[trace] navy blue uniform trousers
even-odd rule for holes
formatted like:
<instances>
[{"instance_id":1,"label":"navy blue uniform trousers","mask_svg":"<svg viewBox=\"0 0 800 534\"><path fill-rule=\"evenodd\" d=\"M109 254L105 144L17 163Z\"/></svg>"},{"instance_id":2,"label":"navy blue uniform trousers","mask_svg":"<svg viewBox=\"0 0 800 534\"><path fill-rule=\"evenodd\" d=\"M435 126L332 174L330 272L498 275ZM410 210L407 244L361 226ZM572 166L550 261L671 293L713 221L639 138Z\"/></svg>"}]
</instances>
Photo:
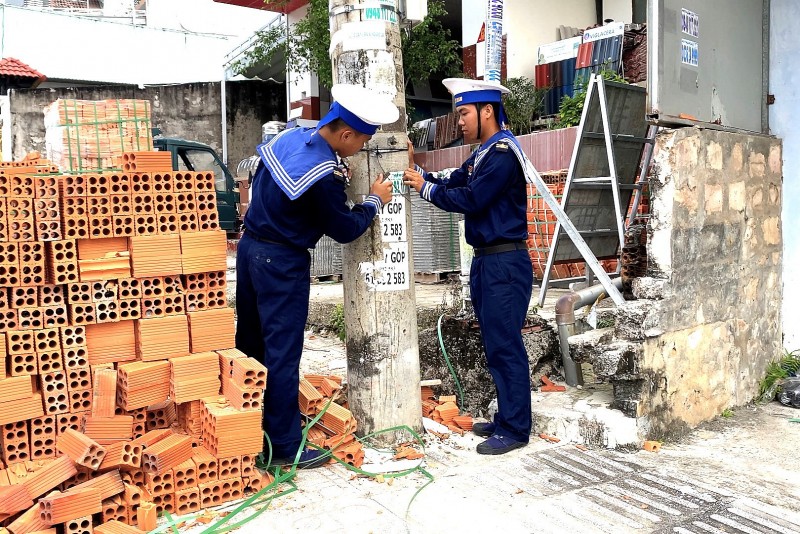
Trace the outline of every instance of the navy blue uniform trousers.
<instances>
[{"instance_id":1,"label":"navy blue uniform trousers","mask_svg":"<svg viewBox=\"0 0 800 534\"><path fill-rule=\"evenodd\" d=\"M303 345L303 336L308 314L310 287L310 255L308 250L258 241L245 234L238 244L237 259L237 320L236 347L249 356L260 360L268 371L267 384L264 401L264 429L271 440L273 457L284 458L294 455L301 444L301 429L298 399L299 367Z\"/></svg>"},{"instance_id":2,"label":"navy blue uniform trousers","mask_svg":"<svg viewBox=\"0 0 800 534\"><path fill-rule=\"evenodd\" d=\"M495 382L498 401L498 411L495 416L496 434L510 437L517 441L528 442L532 424L531 415L531 388L528 357L522 339L521 333L532 292L533 276L530 258L526 250L512 251L475 257L472 262L470 274L470 289L473 306L480 325L488 369Z\"/></svg>"}]
</instances>

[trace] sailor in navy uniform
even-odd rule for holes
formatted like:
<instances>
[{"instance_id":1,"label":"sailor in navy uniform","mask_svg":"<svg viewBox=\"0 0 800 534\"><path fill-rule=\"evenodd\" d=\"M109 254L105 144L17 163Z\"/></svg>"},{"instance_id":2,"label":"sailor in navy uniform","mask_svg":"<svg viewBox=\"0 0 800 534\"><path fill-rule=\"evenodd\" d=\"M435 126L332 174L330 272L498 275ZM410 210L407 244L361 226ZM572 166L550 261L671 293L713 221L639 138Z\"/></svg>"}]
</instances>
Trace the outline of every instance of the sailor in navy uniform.
<instances>
[{"instance_id":1,"label":"sailor in navy uniform","mask_svg":"<svg viewBox=\"0 0 800 534\"><path fill-rule=\"evenodd\" d=\"M480 143L480 147L460 167L445 177L426 172L413 162L413 152L410 153L409 168L404 173L404 182L418 191L423 198L444 210L465 214L465 238L475 252L470 271L470 295L481 330L488 368L496 385L498 410L492 423L474 423L473 432L487 439L477 446L479 454L502 454L528 444L531 428L531 387L528 357L522 339L521 332L530 302L533 282L532 266L527 247L526 186L522 152L516 139L504 126L506 121L500 95L510 92L505 87L488 82L465 79L446 79L442 82L453 95L465 143Z\"/></svg>"},{"instance_id":2,"label":"sailor in navy uniform","mask_svg":"<svg viewBox=\"0 0 800 534\"><path fill-rule=\"evenodd\" d=\"M272 465L292 464L300 451L298 467L317 467L329 460L315 449L299 450L301 443L301 418L298 405L299 367L303 345L303 335L308 313L310 286L310 249L325 234L342 244L353 241L366 231L383 205L391 199L392 183L380 176L372 185L370 194L361 203L349 206L345 191L347 175L339 160L357 153L381 125L396 122L400 110L388 99L359 86L339 84L330 91L335 102L316 128L295 128L287 130L256 149L260 159L252 185L252 199L244 220L245 231L238 245L236 302L237 314L236 348L261 362L269 369L264 402L264 427L272 447Z\"/></svg>"}]
</instances>

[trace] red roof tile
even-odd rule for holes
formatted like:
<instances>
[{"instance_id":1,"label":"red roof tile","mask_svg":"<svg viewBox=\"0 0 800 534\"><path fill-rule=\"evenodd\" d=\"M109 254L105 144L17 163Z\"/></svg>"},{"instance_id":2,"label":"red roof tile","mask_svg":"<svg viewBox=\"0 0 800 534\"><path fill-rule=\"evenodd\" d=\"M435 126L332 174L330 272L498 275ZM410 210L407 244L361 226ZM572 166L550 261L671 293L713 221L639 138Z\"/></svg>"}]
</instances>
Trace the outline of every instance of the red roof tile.
<instances>
[{"instance_id":1,"label":"red roof tile","mask_svg":"<svg viewBox=\"0 0 800 534\"><path fill-rule=\"evenodd\" d=\"M45 79L45 76L16 58L6 58L0 59L0 76L15 76L29 78Z\"/></svg>"}]
</instances>

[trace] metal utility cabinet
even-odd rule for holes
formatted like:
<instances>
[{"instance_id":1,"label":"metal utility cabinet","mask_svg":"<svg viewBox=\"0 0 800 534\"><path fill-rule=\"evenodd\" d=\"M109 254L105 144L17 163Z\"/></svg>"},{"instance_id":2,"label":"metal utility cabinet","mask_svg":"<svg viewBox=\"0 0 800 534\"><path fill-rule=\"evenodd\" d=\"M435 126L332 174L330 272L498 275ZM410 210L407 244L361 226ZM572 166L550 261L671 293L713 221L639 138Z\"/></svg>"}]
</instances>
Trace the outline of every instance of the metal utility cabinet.
<instances>
[{"instance_id":1,"label":"metal utility cabinet","mask_svg":"<svg viewBox=\"0 0 800 534\"><path fill-rule=\"evenodd\" d=\"M705 123L723 128L768 133L767 111L769 32L769 0L648 0L648 115L660 124L682 124Z\"/></svg>"}]
</instances>

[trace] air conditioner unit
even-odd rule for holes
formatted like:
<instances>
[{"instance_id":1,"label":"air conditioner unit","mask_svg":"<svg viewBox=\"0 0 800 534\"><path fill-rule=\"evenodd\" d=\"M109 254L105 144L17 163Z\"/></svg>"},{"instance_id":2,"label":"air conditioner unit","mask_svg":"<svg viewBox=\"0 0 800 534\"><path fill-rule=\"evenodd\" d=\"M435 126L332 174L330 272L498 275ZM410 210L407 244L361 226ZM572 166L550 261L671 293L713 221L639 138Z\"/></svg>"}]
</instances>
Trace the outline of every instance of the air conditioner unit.
<instances>
[{"instance_id":1,"label":"air conditioner unit","mask_svg":"<svg viewBox=\"0 0 800 534\"><path fill-rule=\"evenodd\" d=\"M427 5L427 0L398 0L397 4L398 10L403 17L406 23L410 23L412 27L422 22L427 15L428 10Z\"/></svg>"}]
</instances>

